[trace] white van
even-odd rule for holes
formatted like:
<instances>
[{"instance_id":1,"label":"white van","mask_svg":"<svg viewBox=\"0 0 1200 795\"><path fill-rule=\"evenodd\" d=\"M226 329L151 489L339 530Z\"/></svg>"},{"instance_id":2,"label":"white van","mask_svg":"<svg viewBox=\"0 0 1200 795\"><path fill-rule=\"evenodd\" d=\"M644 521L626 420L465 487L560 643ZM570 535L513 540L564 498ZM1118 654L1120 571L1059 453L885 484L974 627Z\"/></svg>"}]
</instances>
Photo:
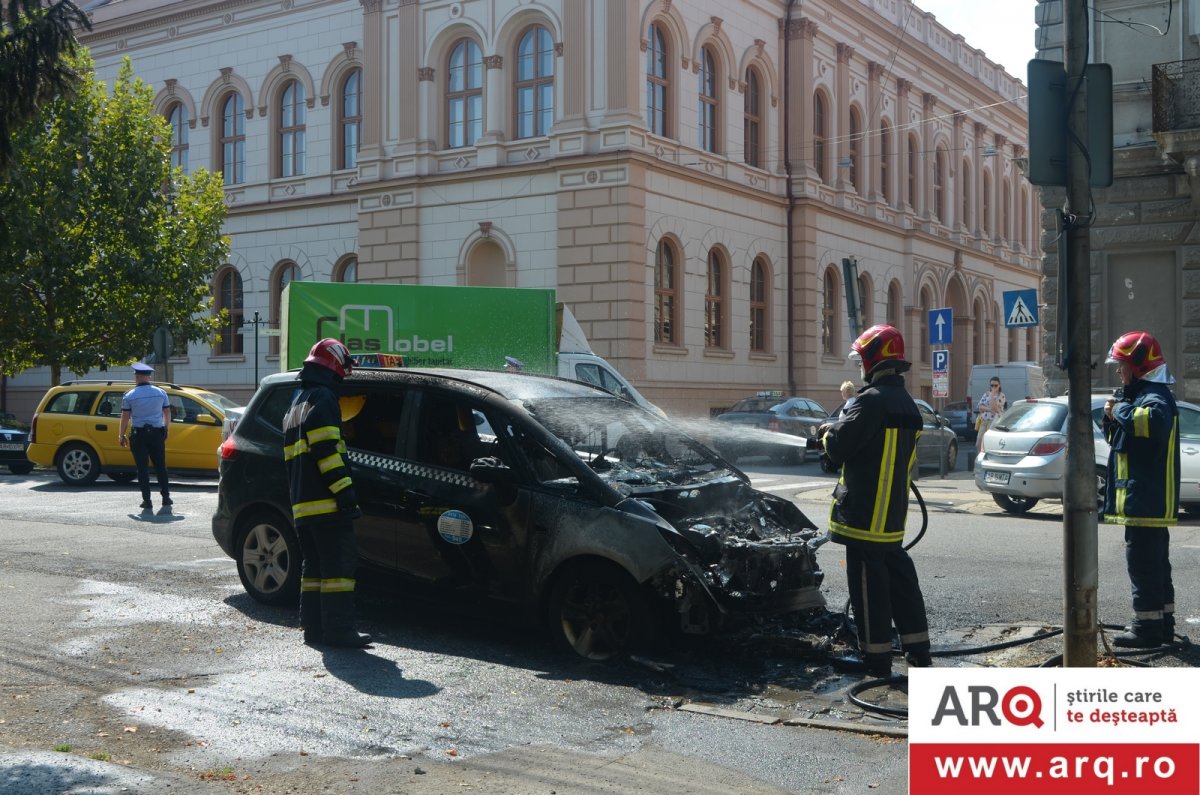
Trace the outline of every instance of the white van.
<instances>
[{"instance_id":1,"label":"white van","mask_svg":"<svg viewBox=\"0 0 1200 795\"><path fill-rule=\"evenodd\" d=\"M972 367L968 387L973 410L982 396L988 392L988 384L992 378L998 378L1001 384L1001 389L1010 404L1020 399L1044 397L1046 380L1041 366L1033 362L1014 362L1003 364L977 364Z\"/></svg>"},{"instance_id":2,"label":"white van","mask_svg":"<svg viewBox=\"0 0 1200 795\"><path fill-rule=\"evenodd\" d=\"M662 417L666 416L662 410L650 402L606 360L592 351L584 333L568 307L558 303L559 349L557 359L559 376L592 384L637 404Z\"/></svg>"}]
</instances>

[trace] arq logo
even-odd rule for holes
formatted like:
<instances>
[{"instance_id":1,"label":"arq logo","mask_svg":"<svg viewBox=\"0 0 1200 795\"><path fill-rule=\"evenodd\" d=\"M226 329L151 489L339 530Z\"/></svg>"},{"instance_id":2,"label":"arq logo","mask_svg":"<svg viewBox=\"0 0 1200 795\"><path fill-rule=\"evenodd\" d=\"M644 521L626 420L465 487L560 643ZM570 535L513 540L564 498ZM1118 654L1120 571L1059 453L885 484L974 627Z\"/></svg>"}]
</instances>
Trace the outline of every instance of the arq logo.
<instances>
[{"instance_id":1,"label":"arq logo","mask_svg":"<svg viewBox=\"0 0 1200 795\"><path fill-rule=\"evenodd\" d=\"M962 726L980 726L984 717L991 725L999 726L1002 722L997 710L1010 725L1021 726L1033 725L1039 728L1043 726L1041 698L1035 689L1025 686L1013 687L1002 693L990 686L983 685L966 687L968 707L964 707L964 701L955 686L945 686L931 725L940 726L947 718Z\"/></svg>"}]
</instances>

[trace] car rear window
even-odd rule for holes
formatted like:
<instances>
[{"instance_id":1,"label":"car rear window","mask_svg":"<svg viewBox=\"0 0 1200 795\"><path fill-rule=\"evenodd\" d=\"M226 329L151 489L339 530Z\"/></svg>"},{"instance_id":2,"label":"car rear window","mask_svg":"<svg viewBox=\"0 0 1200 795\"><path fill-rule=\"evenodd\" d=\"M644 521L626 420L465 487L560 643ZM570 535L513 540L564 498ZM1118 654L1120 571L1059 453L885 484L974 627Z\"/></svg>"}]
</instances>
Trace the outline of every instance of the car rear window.
<instances>
[{"instance_id":1,"label":"car rear window","mask_svg":"<svg viewBox=\"0 0 1200 795\"><path fill-rule=\"evenodd\" d=\"M73 414L88 414L97 395L95 391L64 391L54 396L46 407L45 413Z\"/></svg>"},{"instance_id":2,"label":"car rear window","mask_svg":"<svg viewBox=\"0 0 1200 795\"><path fill-rule=\"evenodd\" d=\"M1040 431L1055 432L1061 430L1066 419L1068 411L1067 405L1063 403L1035 402L1017 403L1007 411L992 425L993 429L1012 432L1031 431Z\"/></svg>"},{"instance_id":3,"label":"car rear window","mask_svg":"<svg viewBox=\"0 0 1200 795\"><path fill-rule=\"evenodd\" d=\"M740 400L730 409L730 412L765 412L785 401L778 398L753 397Z\"/></svg>"}]
</instances>

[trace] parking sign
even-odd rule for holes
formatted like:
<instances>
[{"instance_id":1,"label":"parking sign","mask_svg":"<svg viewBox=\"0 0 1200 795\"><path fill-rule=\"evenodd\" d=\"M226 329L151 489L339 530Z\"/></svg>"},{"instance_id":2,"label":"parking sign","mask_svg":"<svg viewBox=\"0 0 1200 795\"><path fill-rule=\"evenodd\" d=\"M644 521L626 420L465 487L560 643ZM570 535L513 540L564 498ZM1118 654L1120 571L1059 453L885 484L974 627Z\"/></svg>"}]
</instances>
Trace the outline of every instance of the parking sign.
<instances>
[{"instance_id":1,"label":"parking sign","mask_svg":"<svg viewBox=\"0 0 1200 795\"><path fill-rule=\"evenodd\" d=\"M949 350L935 350L933 353L933 373L948 373L949 363Z\"/></svg>"}]
</instances>

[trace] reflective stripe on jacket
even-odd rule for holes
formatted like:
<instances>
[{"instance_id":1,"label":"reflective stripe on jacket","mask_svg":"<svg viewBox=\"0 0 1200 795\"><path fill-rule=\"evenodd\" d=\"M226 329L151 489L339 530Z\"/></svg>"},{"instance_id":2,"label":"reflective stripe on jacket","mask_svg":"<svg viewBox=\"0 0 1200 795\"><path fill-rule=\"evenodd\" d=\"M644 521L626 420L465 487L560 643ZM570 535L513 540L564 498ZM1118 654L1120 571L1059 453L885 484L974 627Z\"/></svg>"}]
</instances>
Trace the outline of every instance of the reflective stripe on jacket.
<instances>
[{"instance_id":1,"label":"reflective stripe on jacket","mask_svg":"<svg viewBox=\"0 0 1200 795\"><path fill-rule=\"evenodd\" d=\"M843 543L862 542L884 544L902 543L907 518L911 468L916 454L916 444L922 425L921 413L905 388L902 375L876 377L874 383L861 389L842 417L829 428L823 438L826 453L833 463L841 465L841 476L835 489L830 518L830 529L833 540Z\"/></svg>"},{"instance_id":2,"label":"reflective stripe on jacket","mask_svg":"<svg viewBox=\"0 0 1200 795\"><path fill-rule=\"evenodd\" d=\"M1130 526L1163 527L1177 524L1179 507L1180 455L1178 410L1174 398L1166 385L1138 380L1132 386L1136 392L1134 400L1117 403L1113 409L1113 422L1108 426L1110 449L1103 521Z\"/></svg>"},{"instance_id":3,"label":"reflective stripe on jacket","mask_svg":"<svg viewBox=\"0 0 1200 795\"><path fill-rule=\"evenodd\" d=\"M345 458L346 449L341 433L340 409L334 390L322 385L306 385L297 394L283 421L284 439L284 458L288 476L293 518L297 525L310 523L339 512L335 495L353 485Z\"/></svg>"}]
</instances>

